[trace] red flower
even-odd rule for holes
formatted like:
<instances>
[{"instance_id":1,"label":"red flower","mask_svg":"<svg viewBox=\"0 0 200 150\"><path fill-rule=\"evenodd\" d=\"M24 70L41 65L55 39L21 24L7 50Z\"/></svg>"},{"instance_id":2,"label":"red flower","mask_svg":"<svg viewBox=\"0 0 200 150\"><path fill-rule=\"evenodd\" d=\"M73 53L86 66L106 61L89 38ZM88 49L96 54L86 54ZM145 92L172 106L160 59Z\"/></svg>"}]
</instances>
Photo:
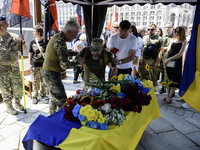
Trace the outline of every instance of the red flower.
<instances>
[{"instance_id":1,"label":"red flower","mask_svg":"<svg viewBox=\"0 0 200 150\"><path fill-rule=\"evenodd\" d=\"M119 50L120 49L114 48L110 50L111 53L115 55L116 55Z\"/></svg>"},{"instance_id":2,"label":"red flower","mask_svg":"<svg viewBox=\"0 0 200 150\"><path fill-rule=\"evenodd\" d=\"M76 91L77 96L79 94L80 94L81 89L80 91L80 89Z\"/></svg>"},{"instance_id":3,"label":"red flower","mask_svg":"<svg viewBox=\"0 0 200 150\"><path fill-rule=\"evenodd\" d=\"M111 104L111 108L114 109L112 108L116 108L119 107L115 104Z\"/></svg>"},{"instance_id":4,"label":"red flower","mask_svg":"<svg viewBox=\"0 0 200 150\"><path fill-rule=\"evenodd\" d=\"M82 105L80 106L84 106L88 104L84 102L80 104Z\"/></svg>"},{"instance_id":5,"label":"red flower","mask_svg":"<svg viewBox=\"0 0 200 150\"><path fill-rule=\"evenodd\" d=\"M105 101L102 99L98 100L97 102L99 106L100 107L104 105L105 105Z\"/></svg>"},{"instance_id":6,"label":"red flower","mask_svg":"<svg viewBox=\"0 0 200 150\"><path fill-rule=\"evenodd\" d=\"M137 106L133 106L133 112L137 112L138 110Z\"/></svg>"},{"instance_id":7,"label":"red flower","mask_svg":"<svg viewBox=\"0 0 200 150\"><path fill-rule=\"evenodd\" d=\"M98 104L97 101L94 101L91 105L96 108L98 108Z\"/></svg>"}]
</instances>

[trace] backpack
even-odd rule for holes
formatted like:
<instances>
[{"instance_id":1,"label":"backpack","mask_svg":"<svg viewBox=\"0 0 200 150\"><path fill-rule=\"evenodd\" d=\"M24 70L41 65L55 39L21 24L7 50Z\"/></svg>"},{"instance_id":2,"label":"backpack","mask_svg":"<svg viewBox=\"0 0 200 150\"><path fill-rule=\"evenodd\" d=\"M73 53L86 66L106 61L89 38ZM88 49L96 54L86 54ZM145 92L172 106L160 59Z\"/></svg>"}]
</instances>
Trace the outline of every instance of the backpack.
<instances>
[{"instance_id":1,"label":"backpack","mask_svg":"<svg viewBox=\"0 0 200 150\"><path fill-rule=\"evenodd\" d=\"M155 45L151 43L149 35L146 40L147 44L148 45L144 48L143 53L143 57L146 59L151 59L149 58L156 59L158 55L158 51L156 49Z\"/></svg>"}]
</instances>

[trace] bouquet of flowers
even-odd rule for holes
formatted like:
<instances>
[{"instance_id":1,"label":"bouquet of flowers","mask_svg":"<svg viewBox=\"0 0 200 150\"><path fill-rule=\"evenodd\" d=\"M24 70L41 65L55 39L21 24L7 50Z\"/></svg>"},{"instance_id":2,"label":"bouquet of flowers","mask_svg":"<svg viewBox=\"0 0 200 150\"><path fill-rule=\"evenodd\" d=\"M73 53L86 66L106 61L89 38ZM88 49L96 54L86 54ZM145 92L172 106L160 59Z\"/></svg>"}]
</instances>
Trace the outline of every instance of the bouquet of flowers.
<instances>
[{"instance_id":1,"label":"bouquet of flowers","mask_svg":"<svg viewBox=\"0 0 200 150\"><path fill-rule=\"evenodd\" d=\"M65 116L67 120L74 121L80 121L82 125L97 129L104 130L108 130L108 125L114 124L115 125L122 125L126 118L125 111L131 111L140 113L142 110L142 106L146 104L146 106L150 104L151 97L148 93L149 91L148 82L152 81L147 81L141 82L140 79L136 79L130 75L126 75L120 74L119 76L115 76L109 81L105 81L103 82L99 80L96 84L94 89L77 90L75 95L67 99L65 111ZM98 79L94 79L95 82Z\"/></svg>"},{"instance_id":2,"label":"bouquet of flowers","mask_svg":"<svg viewBox=\"0 0 200 150\"><path fill-rule=\"evenodd\" d=\"M167 87L173 84L173 85L177 85L179 83L173 82L171 79L170 81L167 75L166 70L164 70L164 78L160 83L164 88L165 91Z\"/></svg>"}]
</instances>

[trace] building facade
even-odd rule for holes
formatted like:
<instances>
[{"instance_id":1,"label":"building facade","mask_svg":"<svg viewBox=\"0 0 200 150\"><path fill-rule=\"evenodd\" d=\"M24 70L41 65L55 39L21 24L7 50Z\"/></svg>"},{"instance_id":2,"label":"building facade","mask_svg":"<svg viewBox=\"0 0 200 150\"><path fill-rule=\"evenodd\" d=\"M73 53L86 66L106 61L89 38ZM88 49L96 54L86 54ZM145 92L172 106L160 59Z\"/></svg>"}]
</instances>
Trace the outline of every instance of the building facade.
<instances>
[{"instance_id":1,"label":"building facade","mask_svg":"<svg viewBox=\"0 0 200 150\"><path fill-rule=\"evenodd\" d=\"M138 28L139 27L144 28L148 26L149 24L154 23L159 27L164 28L166 23L168 22L172 22L174 26L175 27L179 25L187 26L193 21L195 13L195 8L197 7L184 3L186 4L179 5L171 4L167 5L159 4L153 5L147 4L143 6L136 4L132 6L126 5L121 6L123 7L117 7L118 16L118 20L119 22L123 20L128 20L131 22L135 22ZM76 5L74 5L70 3L65 3L61 1L57 3L57 8L58 20L59 24L65 24L68 20L72 19L76 20ZM105 27L109 24L114 6L109 8L108 9L108 10L104 26Z\"/></svg>"}]
</instances>

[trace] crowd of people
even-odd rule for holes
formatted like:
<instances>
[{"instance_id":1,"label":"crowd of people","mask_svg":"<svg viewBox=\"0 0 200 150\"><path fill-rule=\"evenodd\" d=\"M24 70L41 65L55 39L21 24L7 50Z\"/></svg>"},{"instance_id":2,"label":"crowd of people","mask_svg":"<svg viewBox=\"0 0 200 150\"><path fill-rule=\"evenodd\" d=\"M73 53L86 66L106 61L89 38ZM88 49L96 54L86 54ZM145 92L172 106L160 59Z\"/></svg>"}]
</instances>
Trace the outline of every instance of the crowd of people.
<instances>
[{"instance_id":1,"label":"crowd of people","mask_svg":"<svg viewBox=\"0 0 200 150\"><path fill-rule=\"evenodd\" d=\"M163 80L166 72L169 80L173 81L173 83L167 87L167 92L163 86L160 90L160 93L168 92L167 97L162 100L167 104L171 103L176 89L180 87L181 78L183 70L184 60L187 50L187 46L189 42L192 29L192 24L189 25L188 37L186 38L187 31L184 26L173 27L172 23L167 23L164 31L162 28L158 28L155 24L150 24L146 29L144 28L140 29L136 27L136 23L124 20L119 23L115 22L112 27L112 32L106 27L100 38L96 38L92 39L91 44L88 44L86 35L85 26L82 26L81 31L78 24L73 21L68 21L61 31L53 36L46 42L44 41L43 34L43 29L39 24L33 28L33 34L34 38L29 45L29 59L31 74L33 85L33 96L32 103L37 104L39 100L39 94L42 98L46 97L47 88L50 94L49 107L49 115L65 107L67 96L62 82L61 73L66 71L69 68L73 68L74 72L74 84L81 83L78 80L80 73L84 83L84 89L91 85L89 79L92 74L101 80L105 80L105 70L106 66L110 67L108 78L109 79L116 75L123 74L129 74L137 78L147 79L152 81L154 86L157 86L159 79ZM21 51L22 47L25 53L27 49L23 36L24 35L18 35L7 32L8 24L5 17L1 16L0 19L0 88L2 92L3 100L6 105L8 113L15 115L18 113L16 109L23 111L24 107L20 102L23 93L22 88L22 81L19 69L18 58L18 51ZM69 51L74 51L76 55L72 57ZM181 106L187 108L191 107L186 103ZM15 105L13 108L12 101L13 97L15 100ZM173 62L175 64L170 66Z\"/></svg>"}]
</instances>

